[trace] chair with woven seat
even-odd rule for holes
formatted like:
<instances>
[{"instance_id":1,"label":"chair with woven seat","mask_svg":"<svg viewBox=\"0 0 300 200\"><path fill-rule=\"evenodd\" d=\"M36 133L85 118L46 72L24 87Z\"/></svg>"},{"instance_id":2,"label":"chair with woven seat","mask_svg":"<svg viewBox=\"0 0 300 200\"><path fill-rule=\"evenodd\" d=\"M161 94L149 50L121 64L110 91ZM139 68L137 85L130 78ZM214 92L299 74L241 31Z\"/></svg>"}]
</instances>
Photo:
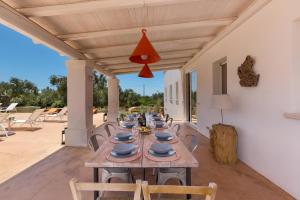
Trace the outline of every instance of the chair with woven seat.
<instances>
[{"instance_id":1,"label":"chair with woven seat","mask_svg":"<svg viewBox=\"0 0 300 200\"><path fill-rule=\"evenodd\" d=\"M186 185L186 169L184 168L159 168L157 171L156 176L157 184L162 185L166 183L169 179L178 179L181 185ZM186 134L185 139L190 139L190 144L186 146L192 154L198 147L198 140L196 135L187 135Z\"/></svg>"},{"instance_id":2,"label":"chair with woven seat","mask_svg":"<svg viewBox=\"0 0 300 200\"><path fill-rule=\"evenodd\" d=\"M131 173L131 170L127 168L103 168L102 172L102 176L101 179L103 183L108 182L110 182L112 178L116 178L120 179L125 182L129 182L134 181L134 179ZM90 136L89 141L89 145L91 149L95 152L99 150L105 139L105 138L103 135L99 134L94 134ZM100 141L101 143L98 142ZM98 139L99 138L101 139Z\"/></svg>"},{"instance_id":3,"label":"chair with woven seat","mask_svg":"<svg viewBox=\"0 0 300 200\"><path fill-rule=\"evenodd\" d=\"M217 188L217 184L213 183L209 183L209 185L207 186L184 186L164 185L148 185L148 181L143 181L142 186L142 188L144 200L151 200L151 194L173 194L180 195L184 194L189 195L187 194L205 196L205 200L215 200L216 196ZM174 200L176 198L172 197L174 198L169 198ZM168 198L163 198L166 199Z\"/></svg>"}]
</instances>

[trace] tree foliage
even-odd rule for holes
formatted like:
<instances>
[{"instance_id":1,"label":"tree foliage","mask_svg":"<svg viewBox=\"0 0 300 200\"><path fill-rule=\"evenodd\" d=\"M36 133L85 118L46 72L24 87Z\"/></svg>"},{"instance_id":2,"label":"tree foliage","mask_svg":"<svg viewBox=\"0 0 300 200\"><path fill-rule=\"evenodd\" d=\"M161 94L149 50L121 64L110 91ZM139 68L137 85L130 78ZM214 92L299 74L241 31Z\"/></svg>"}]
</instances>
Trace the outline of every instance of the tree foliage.
<instances>
[{"instance_id":1,"label":"tree foliage","mask_svg":"<svg viewBox=\"0 0 300 200\"><path fill-rule=\"evenodd\" d=\"M53 75L49 77L49 82L52 87L47 87L39 91L35 84L27 80L23 80L13 77L7 82L0 82L0 102L6 104L13 102L19 103L20 106L29 106L52 107L63 107L67 105L67 76L62 76ZM134 106L148 106L150 105L159 107L163 106L163 93L156 93L151 96L142 96L131 89L127 89L123 90L120 86L119 88L120 95L119 97L120 107L128 108ZM95 107L99 107L103 108L107 106L108 102L108 90L107 81L104 75L94 72L93 75L93 103Z\"/></svg>"}]
</instances>

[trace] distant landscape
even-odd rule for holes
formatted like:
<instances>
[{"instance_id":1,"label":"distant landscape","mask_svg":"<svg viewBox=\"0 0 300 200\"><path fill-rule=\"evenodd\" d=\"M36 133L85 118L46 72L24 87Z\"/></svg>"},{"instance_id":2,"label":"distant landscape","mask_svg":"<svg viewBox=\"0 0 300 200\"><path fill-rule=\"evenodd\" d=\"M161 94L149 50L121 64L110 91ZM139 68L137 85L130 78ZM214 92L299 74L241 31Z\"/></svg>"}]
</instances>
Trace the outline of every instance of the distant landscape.
<instances>
[{"instance_id":1,"label":"distant landscape","mask_svg":"<svg viewBox=\"0 0 300 200\"><path fill-rule=\"evenodd\" d=\"M36 84L28 80L23 80L15 77L11 77L9 81L5 82L5 81L0 82L0 103L4 106L9 104L13 102L18 103L18 106L36 106L45 108L54 107L63 107L67 105L67 77L63 76L51 75L49 78L50 87L39 89ZM120 107L126 109L135 106L155 106L159 107L163 106L163 93L159 92L155 93L150 96L143 96L137 93L131 89L127 89L123 90L120 86ZM108 94L107 81L104 75L94 72L93 77L93 104L95 107L105 109L107 106L107 96Z\"/></svg>"}]
</instances>

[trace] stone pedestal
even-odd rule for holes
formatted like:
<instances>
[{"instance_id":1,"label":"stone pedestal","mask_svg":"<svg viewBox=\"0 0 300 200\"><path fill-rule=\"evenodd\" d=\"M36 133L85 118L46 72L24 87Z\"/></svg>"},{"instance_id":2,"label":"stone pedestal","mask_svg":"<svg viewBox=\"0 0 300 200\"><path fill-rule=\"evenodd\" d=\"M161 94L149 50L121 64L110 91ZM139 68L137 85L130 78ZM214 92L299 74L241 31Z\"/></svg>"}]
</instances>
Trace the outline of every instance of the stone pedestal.
<instances>
[{"instance_id":1,"label":"stone pedestal","mask_svg":"<svg viewBox=\"0 0 300 200\"><path fill-rule=\"evenodd\" d=\"M230 125L220 124L214 124L210 130L210 149L214 156L217 162L224 164L235 164L237 161L237 133L234 127Z\"/></svg>"}]
</instances>

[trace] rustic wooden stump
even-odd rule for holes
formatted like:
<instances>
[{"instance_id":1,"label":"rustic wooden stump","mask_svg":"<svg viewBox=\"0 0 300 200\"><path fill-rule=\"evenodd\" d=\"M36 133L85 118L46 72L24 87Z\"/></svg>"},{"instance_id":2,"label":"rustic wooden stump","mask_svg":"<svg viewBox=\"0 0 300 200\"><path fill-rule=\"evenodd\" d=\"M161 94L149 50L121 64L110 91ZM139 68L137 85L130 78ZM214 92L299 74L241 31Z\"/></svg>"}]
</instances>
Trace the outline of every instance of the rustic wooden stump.
<instances>
[{"instance_id":1,"label":"rustic wooden stump","mask_svg":"<svg viewBox=\"0 0 300 200\"><path fill-rule=\"evenodd\" d=\"M220 124L214 124L210 130L210 150L213 154L217 162L224 164L235 164L237 161L237 133L234 127L230 125Z\"/></svg>"}]
</instances>

